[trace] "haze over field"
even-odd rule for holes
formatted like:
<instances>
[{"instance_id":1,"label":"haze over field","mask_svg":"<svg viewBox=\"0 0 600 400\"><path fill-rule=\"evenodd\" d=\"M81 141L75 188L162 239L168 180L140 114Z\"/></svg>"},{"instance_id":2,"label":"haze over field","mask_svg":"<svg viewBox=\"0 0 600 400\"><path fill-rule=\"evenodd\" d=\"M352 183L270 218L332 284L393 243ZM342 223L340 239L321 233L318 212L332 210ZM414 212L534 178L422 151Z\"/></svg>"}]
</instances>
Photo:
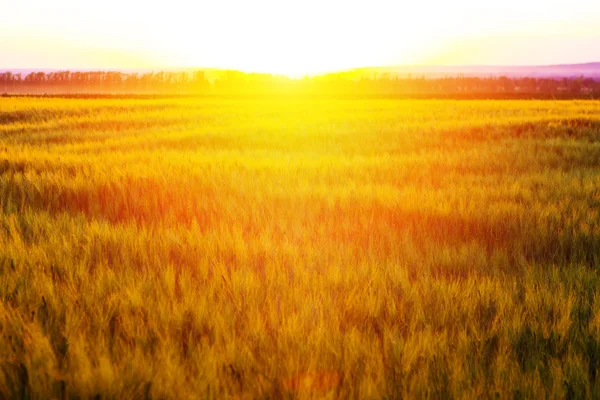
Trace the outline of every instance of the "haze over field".
<instances>
[{"instance_id":1,"label":"haze over field","mask_svg":"<svg viewBox=\"0 0 600 400\"><path fill-rule=\"evenodd\" d=\"M409 1L277 0L153 1L9 0L0 5L0 400L7 399L487 399L600 399L600 100L600 4L598 0Z\"/></svg>"},{"instance_id":2,"label":"haze over field","mask_svg":"<svg viewBox=\"0 0 600 400\"><path fill-rule=\"evenodd\" d=\"M410 65L369 67L345 70L343 71L358 71L363 72L365 76L387 73L398 76L406 76L410 75L432 77L456 76L461 75L473 77L496 77L500 76L515 77L529 77L548 78L575 77L600 78L600 62L575 64L514 66L508 65ZM196 68L171 68L167 69L145 68L121 68L117 70L126 73L137 73L142 74L151 72L164 71L180 72L187 71L193 72L199 70L205 71L207 76L220 74L220 70L216 69ZM0 68L0 73L5 72L19 73L24 76L32 72L59 72L61 69L35 68ZM99 69L76 69L70 71L95 71Z\"/></svg>"}]
</instances>

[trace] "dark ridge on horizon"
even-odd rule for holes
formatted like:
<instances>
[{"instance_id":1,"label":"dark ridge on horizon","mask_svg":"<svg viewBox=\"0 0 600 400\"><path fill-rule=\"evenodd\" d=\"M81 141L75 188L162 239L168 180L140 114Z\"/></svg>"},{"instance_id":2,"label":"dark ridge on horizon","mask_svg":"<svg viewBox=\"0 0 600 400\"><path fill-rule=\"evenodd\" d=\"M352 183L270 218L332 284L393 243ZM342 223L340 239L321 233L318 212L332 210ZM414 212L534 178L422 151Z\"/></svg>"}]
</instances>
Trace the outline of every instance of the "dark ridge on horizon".
<instances>
[{"instance_id":1,"label":"dark ridge on horizon","mask_svg":"<svg viewBox=\"0 0 600 400\"><path fill-rule=\"evenodd\" d=\"M438 65L405 65L385 67L368 67L357 70L380 73L424 75L431 77L463 75L473 77L489 77L496 76L519 77L536 77L551 78L574 77L583 76L591 78L600 78L600 62L587 62L589 63L521 66L515 65Z\"/></svg>"},{"instance_id":2,"label":"dark ridge on horizon","mask_svg":"<svg viewBox=\"0 0 600 400\"><path fill-rule=\"evenodd\" d=\"M489 77L496 76L519 77L537 77L554 78L583 76L593 78L600 78L600 61L594 62L562 64L536 65L436 65L428 64L377 66L362 67L331 71L323 73L305 75L317 76L345 72L354 72L422 75L431 77L463 75L473 77ZM37 72L48 72L69 71L73 72L116 71L127 73L144 73L164 71L169 72L199 71L216 72L236 70L233 68L179 67L170 68L45 68L0 68L0 72L24 73ZM277 75L286 75L284 74L255 71L241 71L247 73L253 73Z\"/></svg>"}]
</instances>

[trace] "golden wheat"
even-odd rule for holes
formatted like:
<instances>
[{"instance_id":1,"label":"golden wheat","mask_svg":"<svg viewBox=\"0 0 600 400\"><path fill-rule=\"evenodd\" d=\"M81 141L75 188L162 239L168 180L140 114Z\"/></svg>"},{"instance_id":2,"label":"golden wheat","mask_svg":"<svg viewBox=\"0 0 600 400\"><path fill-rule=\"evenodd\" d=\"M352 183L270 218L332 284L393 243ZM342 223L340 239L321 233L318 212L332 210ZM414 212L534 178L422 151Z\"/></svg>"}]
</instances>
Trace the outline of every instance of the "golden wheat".
<instances>
[{"instance_id":1,"label":"golden wheat","mask_svg":"<svg viewBox=\"0 0 600 400\"><path fill-rule=\"evenodd\" d=\"M0 397L211 398L292 398L600 397L600 273L600 101L416 101L385 99L66 99L0 98Z\"/></svg>"}]
</instances>

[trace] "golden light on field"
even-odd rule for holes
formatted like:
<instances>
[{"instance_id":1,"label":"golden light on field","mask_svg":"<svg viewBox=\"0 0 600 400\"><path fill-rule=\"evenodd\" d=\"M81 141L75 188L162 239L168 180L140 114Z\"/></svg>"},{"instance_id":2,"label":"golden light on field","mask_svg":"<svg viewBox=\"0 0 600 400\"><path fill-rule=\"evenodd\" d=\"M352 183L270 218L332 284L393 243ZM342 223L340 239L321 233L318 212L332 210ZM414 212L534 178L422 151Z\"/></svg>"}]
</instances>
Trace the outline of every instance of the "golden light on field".
<instances>
[{"instance_id":1,"label":"golden light on field","mask_svg":"<svg viewBox=\"0 0 600 400\"><path fill-rule=\"evenodd\" d=\"M593 61L600 58L600 48L594 45L600 38L600 3L590 0L578 0L566 7L560 2L525 2L514 0L484 4L474 0L415 2L400 2L381 0L366 2L323 1L283 2L273 0L194 2L183 0L173 0L167 3L109 0L93 5L75 0L33 1L27 2L6 2L0 14L0 60L9 60L1 67L88 68L122 68L211 67L299 75L366 66L409 64L540 64Z\"/></svg>"},{"instance_id":2,"label":"golden light on field","mask_svg":"<svg viewBox=\"0 0 600 400\"><path fill-rule=\"evenodd\" d=\"M600 0L495 0L368 0L171 0L167 2L123 0L5 0L0 3L0 399L42 398L255 399L261 398L394 399L502 397L600 399L600 63L565 65L600 60ZM564 64L559 66L520 68L533 64Z\"/></svg>"},{"instance_id":3,"label":"golden light on field","mask_svg":"<svg viewBox=\"0 0 600 400\"><path fill-rule=\"evenodd\" d=\"M525 398L600 398L600 341L600 223L600 102L539 100L411 100L369 97L274 97L216 96L153 98L73 98L0 96L0 398L158 398L162 399L229 398L367 399L476 398L483 393L520 393Z\"/></svg>"}]
</instances>

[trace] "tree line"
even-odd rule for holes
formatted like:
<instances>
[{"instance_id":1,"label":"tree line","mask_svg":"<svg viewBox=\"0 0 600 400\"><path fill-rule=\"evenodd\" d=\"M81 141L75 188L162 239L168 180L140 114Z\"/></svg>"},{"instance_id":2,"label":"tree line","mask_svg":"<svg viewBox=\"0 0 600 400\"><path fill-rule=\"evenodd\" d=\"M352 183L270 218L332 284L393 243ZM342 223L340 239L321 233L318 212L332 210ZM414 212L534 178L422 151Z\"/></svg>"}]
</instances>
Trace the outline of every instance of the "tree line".
<instances>
[{"instance_id":1,"label":"tree line","mask_svg":"<svg viewBox=\"0 0 600 400\"><path fill-rule=\"evenodd\" d=\"M58 71L54 72L31 72L27 74L8 72L0 73L0 93L17 94L121 93L210 94L286 94L379 95L466 96L489 95L513 97L525 96L558 97L600 97L600 81L582 77L575 78L491 77L468 77L464 76L442 77L425 77L399 76L388 73L368 74L352 71L295 79L280 75L241 72L237 71L200 71L129 73L114 71Z\"/></svg>"},{"instance_id":2,"label":"tree line","mask_svg":"<svg viewBox=\"0 0 600 400\"><path fill-rule=\"evenodd\" d=\"M126 93L166 91L204 91L208 89L208 83L205 78L203 71L185 72L174 72L128 73L116 71L60 71L56 72L33 72L26 74L8 72L0 73L0 92L11 93L68 93L122 92Z\"/></svg>"}]
</instances>

